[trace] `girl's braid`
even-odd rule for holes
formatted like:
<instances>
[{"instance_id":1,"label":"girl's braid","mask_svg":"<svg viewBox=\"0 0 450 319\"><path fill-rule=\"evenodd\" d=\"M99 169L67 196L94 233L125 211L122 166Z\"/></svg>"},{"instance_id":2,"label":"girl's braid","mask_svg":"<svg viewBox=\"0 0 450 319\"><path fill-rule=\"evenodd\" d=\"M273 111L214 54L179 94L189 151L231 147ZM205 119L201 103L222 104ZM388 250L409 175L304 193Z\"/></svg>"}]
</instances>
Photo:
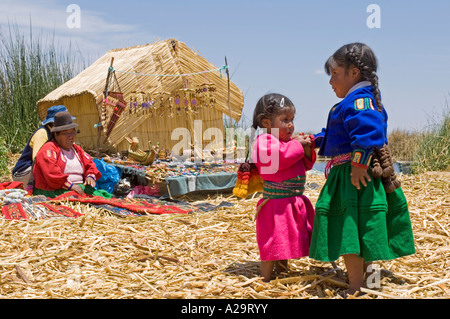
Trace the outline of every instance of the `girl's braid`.
<instances>
[{"instance_id":1,"label":"girl's braid","mask_svg":"<svg viewBox=\"0 0 450 319\"><path fill-rule=\"evenodd\" d=\"M382 110L381 96L378 84L378 78L376 70L366 65L362 62L353 48L347 51L347 55L352 62L360 71L364 79L369 80L374 87L374 95L377 106L377 109L380 113Z\"/></svg>"},{"instance_id":2,"label":"girl's braid","mask_svg":"<svg viewBox=\"0 0 450 319\"><path fill-rule=\"evenodd\" d=\"M255 130L260 124L262 119L267 118L271 120L273 116L280 112L280 101L283 96L276 94L267 95L262 97L258 102L254 114L252 126ZM294 105L289 101L290 105Z\"/></svg>"}]
</instances>

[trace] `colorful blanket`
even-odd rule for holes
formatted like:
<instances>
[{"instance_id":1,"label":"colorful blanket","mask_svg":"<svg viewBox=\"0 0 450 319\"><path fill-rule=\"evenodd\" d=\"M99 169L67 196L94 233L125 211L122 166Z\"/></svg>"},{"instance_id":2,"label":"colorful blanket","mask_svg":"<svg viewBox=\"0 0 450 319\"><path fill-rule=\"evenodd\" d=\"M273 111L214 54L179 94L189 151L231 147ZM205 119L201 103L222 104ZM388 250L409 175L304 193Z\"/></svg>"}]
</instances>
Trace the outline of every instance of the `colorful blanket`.
<instances>
[{"instance_id":1,"label":"colorful blanket","mask_svg":"<svg viewBox=\"0 0 450 319\"><path fill-rule=\"evenodd\" d=\"M96 196L82 196L72 191L61 195L53 199L53 201L60 201L67 200L71 202L78 202L87 204L98 205L107 205L128 210L134 213L141 214L165 214L172 213L187 214L193 212L171 205L164 205L157 203L152 203L148 201L143 199L117 198L112 198L106 199L102 197Z\"/></svg>"},{"instance_id":2,"label":"colorful blanket","mask_svg":"<svg viewBox=\"0 0 450 319\"><path fill-rule=\"evenodd\" d=\"M36 219L61 218L75 218L83 215L69 207L55 204L47 202L42 202L30 204L25 201L18 203L13 203L6 205L2 206L1 211L4 218L10 220L25 220Z\"/></svg>"},{"instance_id":3,"label":"colorful blanket","mask_svg":"<svg viewBox=\"0 0 450 319\"><path fill-rule=\"evenodd\" d=\"M187 202L173 199L169 201L161 199L157 197L145 195L137 195L133 198L106 198L98 196L87 195L81 196L74 191L66 193L52 199L42 195L27 197L24 190L8 188L0 192L5 192L0 198L2 201L1 213L5 219L12 220L23 220L57 218L76 218L84 215L63 204L66 202L78 202L91 205L99 209L103 209L115 215L123 217L134 217L152 214L187 214L195 212L207 212L222 207L229 207L235 205L231 203L223 201L219 205L215 205L208 203L191 204Z\"/></svg>"},{"instance_id":4,"label":"colorful blanket","mask_svg":"<svg viewBox=\"0 0 450 319\"><path fill-rule=\"evenodd\" d=\"M24 189L23 184L22 182L3 182L5 183L0 183L0 190L11 189Z\"/></svg>"}]
</instances>

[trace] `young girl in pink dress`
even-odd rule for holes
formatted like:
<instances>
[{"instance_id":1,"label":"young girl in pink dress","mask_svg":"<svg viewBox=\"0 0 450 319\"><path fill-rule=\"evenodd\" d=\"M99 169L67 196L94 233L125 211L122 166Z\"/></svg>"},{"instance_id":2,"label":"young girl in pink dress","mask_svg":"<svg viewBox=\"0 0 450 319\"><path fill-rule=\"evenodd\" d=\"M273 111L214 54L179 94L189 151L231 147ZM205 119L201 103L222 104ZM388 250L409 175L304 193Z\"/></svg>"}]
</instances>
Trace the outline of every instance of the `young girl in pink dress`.
<instances>
[{"instance_id":1,"label":"young girl in pink dress","mask_svg":"<svg viewBox=\"0 0 450 319\"><path fill-rule=\"evenodd\" d=\"M315 160L314 143L310 136L300 135L293 137L295 108L292 102L285 96L278 94L269 94L262 97L258 102L254 111L252 127L256 130L259 126L267 132L258 136L254 145L252 153L252 159L264 181L263 192L263 197L257 204L256 232L261 261L261 274L265 281L270 281L275 265L277 272L287 268L287 260L308 256L314 216L314 208L307 197L303 193L306 177L306 171L312 169Z\"/></svg>"}]
</instances>

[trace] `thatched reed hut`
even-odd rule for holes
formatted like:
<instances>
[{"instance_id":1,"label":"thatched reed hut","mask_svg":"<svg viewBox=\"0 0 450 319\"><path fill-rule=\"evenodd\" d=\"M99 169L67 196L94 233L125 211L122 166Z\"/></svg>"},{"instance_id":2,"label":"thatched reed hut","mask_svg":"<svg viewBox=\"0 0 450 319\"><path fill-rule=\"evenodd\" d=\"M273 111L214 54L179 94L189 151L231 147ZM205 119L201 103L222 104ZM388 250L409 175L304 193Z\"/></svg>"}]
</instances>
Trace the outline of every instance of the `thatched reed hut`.
<instances>
[{"instance_id":1,"label":"thatched reed hut","mask_svg":"<svg viewBox=\"0 0 450 319\"><path fill-rule=\"evenodd\" d=\"M139 138L141 150L148 150L148 140L154 145L159 142L160 146L171 150L173 146L179 144L181 137L172 135L175 129L182 128L191 132L191 147L194 141L194 122L201 119L201 128L197 124L195 133L203 137L203 132L210 128L219 128L225 135L223 121L224 115L233 118L236 122L240 119L243 106L243 93L227 77L226 66L218 68L185 44L174 39L169 39L151 44L111 50L78 75L47 95L37 103L39 118L44 119L48 108L54 105L63 104L75 116L80 127L80 133L77 137L77 142L87 149L108 148L118 151L127 150L129 145L126 138L135 137ZM203 146L214 142L214 136L209 140L203 139ZM119 113L114 124L114 113L119 105Z\"/></svg>"}]
</instances>

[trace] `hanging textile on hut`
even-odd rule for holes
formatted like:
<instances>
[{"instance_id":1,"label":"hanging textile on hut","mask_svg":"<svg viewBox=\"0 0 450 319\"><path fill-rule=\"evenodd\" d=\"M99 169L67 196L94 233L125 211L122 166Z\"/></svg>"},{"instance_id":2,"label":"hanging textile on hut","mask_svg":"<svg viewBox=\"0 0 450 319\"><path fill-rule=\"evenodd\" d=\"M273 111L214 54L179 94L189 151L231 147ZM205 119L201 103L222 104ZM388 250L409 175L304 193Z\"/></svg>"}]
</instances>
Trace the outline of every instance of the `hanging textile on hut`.
<instances>
[{"instance_id":1,"label":"hanging textile on hut","mask_svg":"<svg viewBox=\"0 0 450 319\"><path fill-rule=\"evenodd\" d=\"M106 123L105 142L110 136L122 113L126 107L126 103L124 99L123 93L122 93L114 70L112 66L113 64L114 58L111 59L111 65L108 70L104 94L104 100L102 110L102 122Z\"/></svg>"}]
</instances>

